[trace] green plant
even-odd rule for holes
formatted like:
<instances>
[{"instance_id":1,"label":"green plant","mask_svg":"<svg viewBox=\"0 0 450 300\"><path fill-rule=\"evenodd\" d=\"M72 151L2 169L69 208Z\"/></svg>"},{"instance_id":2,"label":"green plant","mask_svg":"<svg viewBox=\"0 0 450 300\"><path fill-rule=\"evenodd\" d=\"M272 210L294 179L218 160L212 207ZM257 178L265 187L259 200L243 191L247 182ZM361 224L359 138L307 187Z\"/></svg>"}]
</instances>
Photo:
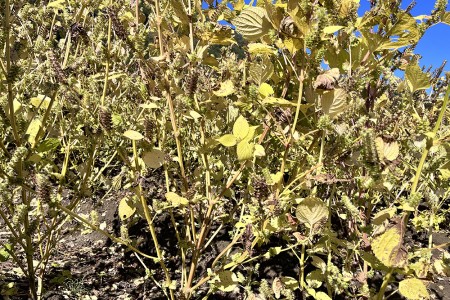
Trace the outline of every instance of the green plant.
<instances>
[{"instance_id":1,"label":"green plant","mask_svg":"<svg viewBox=\"0 0 450 300\"><path fill-rule=\"evenodd\" d=\"M450 24L450 13L445 11L447 1L438 0L429 17L412 17L410 7L401 10L399 1L377 1L364 16L357 18L358 0L308 1L256 1L252 7L241 0L218 3L207 1L209 8L202 8L200 1L118 1L1 1L0 105L1 121L0 215L11 234L0 259L13 259L28 279L31 298L38 299L42 296L43 280L53 250L57 247L62 226L72 217L135 252L146 271L168 299L186 299L244 288L249 298L294 299L299 291L316 299L331 299L337 295L383 298L396 273L404 276L398 289L405 298L429 297L421 278L431 272L431 251L434 247L432 233L449 212L437 213L449 196L448 74L442 76L444 65L432 72L421 69L414 47L429 27L441 22ZM100 192L119 196L120 238L99 226L96 214L87 219L74 211L82 199ZM278 275L271 282L248 279L258 273L258 263L289 252L299 261L297 277ZM165 225L175 237L179 247L174 255L180 266L177 270L167 261L167 247L157 233L157 217L167 215L170 223ZM146 250L128 234L128 228L144 219L153 246ZM408 248L406 230L426 230L429 237L427 248ZM211 260L206 259L209 250L224 230L230 239ZM150 187L145 181L160 175L163 187ZM151 275L147 264L158 265L164 278ZM384 275L381 284L372 279L376 271ZM233 23L234 27L219 25L218 19ZM418 210L425 200L430 209ZM398 78L395 71L404 71L404 78Z\"/></svg>"}]
</instances>

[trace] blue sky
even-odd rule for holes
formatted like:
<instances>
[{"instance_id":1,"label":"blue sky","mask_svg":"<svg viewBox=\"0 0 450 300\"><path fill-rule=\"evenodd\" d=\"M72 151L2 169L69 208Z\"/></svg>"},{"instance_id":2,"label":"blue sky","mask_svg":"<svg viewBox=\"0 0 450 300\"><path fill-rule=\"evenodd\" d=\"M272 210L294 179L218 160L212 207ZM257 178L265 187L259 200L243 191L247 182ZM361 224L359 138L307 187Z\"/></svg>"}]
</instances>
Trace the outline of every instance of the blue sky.
<instances>
[{"instance_id":1,"label":"blue sky","mask_svg":"<svg viewBox=\"0 0 450 300\"><path fill-rule=\"evenodd\" d=\"M419 62L419 65L428 67L432 65L434 69L440 66L443 60L448 60L447 64L444 69L446 71L450 71L450 25L444 24L437 24L428 30L418 44L414 52L423 56ZM433 10L435 1L433 0L416 0L417 4L411 12L412 16L425 15L430 15L431 11ZM366 10L370 9L369 0L360 0L360 7L358 13L362 16ZM402 8L405 9L413 0L406 1L402 0ZM448 6L447 11L450 10Z\"/></svg>"}]
</instances>

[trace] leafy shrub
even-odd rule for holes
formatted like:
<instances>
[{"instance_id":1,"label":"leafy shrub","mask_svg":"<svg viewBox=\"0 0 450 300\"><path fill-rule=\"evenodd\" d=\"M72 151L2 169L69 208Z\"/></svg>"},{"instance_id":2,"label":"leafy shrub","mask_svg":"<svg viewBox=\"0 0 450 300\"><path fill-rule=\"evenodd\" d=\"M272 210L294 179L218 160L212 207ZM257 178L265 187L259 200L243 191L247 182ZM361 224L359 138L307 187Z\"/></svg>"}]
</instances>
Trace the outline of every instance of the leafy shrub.
<instances>
[{"instance_id":1,"label":"leafy shrub","mask_svg":"<svg viewBox=\"0 0 450 300\"><path fill-rule=\"evenodd\" d=\"M411 17L412 5L403 11L399 1L372 1L372 8L361 18L357 17L358 0L314 1L259 1L250 7L242 0L221 3L193 1L22 1L1 0L1 128L0 153L1 217L11 234L0 255L1 260L13 259L28 278L31 298L38 299L47 265L61 235L60 227L72 217L159 264L165 276L160 285L169 299L188 299L206 293L240 291L252 299L294 298L299 291L318 299L330 299L336 296L382 298L395 273L403 276L398 289L407 299L429 298L423 279L429 275L449 273L439 261L431 261L431 250L445 245L434 246L432 235L449 214L442 209L449 192L448 74L441 74L445 64L434 71L421 69L414 47L429 27L441 22L450 23L450 13L445 11L447 1L438 0L430 16ZM117 201L121 225L119 238L98 226L95 212L87 219L74 212L81 199L109 190L125 195ZM287 251L298 257L298 277L280 275L271 282L253 280L258 263ZM169 267L155 230L154 217L168 214L179 246L176 256L181 269ZM221 229L226 229L231 237L223 251L200 273L199 263ZM128 227L144 218L155 248L149 253L128 236ZM426 231L430 239L426 249L411 244L407 230ZM145 184L146 178L161 176L163 183L159 191ZM384 277L377 285L376 273Z\"/></svg>"}]
</instances>

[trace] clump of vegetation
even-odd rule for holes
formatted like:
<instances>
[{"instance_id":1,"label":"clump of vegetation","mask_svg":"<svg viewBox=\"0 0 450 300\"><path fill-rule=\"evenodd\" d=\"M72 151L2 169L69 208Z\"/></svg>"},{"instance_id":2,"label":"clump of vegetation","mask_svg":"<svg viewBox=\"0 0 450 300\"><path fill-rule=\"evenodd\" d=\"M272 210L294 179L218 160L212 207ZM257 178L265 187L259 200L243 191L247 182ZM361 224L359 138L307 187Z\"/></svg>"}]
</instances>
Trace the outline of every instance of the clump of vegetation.
<instances>
[{"instance_id":1,"label":"clump of vegetation","mask_svg":"<svg viewBox=\"0 0 450 300\"><path fill-rule=\"evenodd\" d=\"M302 293L316 299L355 298L383 300L389 284L407 299L429 299L424 279L449 275L448 251L440 258L431 258L432 249L449 247L433 243L433 234L448 217L450 164L448 99L450 74L442 74L445 63L433 71L421 68L414 48L429 27L441 22L450 24L450 12L446 12L447 1L438 0L429 16L411 16L412 4L403 11L399 1L371 1L373 7L361 17L357 17L358 0L253 1L249 6L243 0L227 1L132 1L48 1L0 0L0 63L0 215L10 240L2 244L1 261L13 260L28 280L30 298L39 300L46 288L44 279L64 224L74 218L142 257L141 264L158 264L163 277L151 276L168 299L195 299L221 292L243 294L249 299L298 299ZM116 193L121 234L115 235L100 225L95 211L88 218L75 212L80 201L101 193ZM280 273L272 280L258 273L259 264L287 252L297 259L290 276ZM168 215L166 228L176 236L177 244L171 250L171 264L155 227L155 217ZM145 249L127 230L142 220L153 247ZM218 234L226 230L228 242L214 258L205 259ZM428 245L414 244L408 231L427 233ZM149 186L148 179L162 184Z\"/></svg>"}]
</instances>

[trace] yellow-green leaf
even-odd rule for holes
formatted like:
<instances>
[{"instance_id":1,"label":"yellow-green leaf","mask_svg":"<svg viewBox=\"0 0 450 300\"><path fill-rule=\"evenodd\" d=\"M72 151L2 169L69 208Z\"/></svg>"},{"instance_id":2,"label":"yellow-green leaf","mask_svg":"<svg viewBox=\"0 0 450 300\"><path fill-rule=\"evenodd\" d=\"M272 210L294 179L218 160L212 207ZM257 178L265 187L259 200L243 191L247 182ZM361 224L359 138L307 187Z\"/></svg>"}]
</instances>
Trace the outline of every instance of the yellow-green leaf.
<instances>
[{"instance_id":1,"label":"yellow-green leaf","mask_svg":"<svg viewBox=\"0 0 450 300\"><path fill-rule=\"evenodd\" d=\"M425 285L422 280L421 280L414 278L409 278L411 279L406 279L402 280L399 284L399 290L402 295L407 299L409 300L413 300L430 299L430 296Z\"/></svg>"},{"instance_id":2,"label":"yellow-green leaf","mask_svg":"<svg viewBox=\"0 0 450 300\"><path fill-rule=\"evenodd\" d=\"M250 43L248 46L249 49L248 50L250 54L262 54L273 55L276 53L276 49L274 47L261 43Z\"/></svg>"},{"instance_id":3,"label":"yellow-green leaf","mask_svg":"<svg viewBox=\"0 0 450 300\"><path fill-rule=\"evenodd\" d=\"M28 133L28 141L33 146L33 148L37 141L36 142L36 137L39 131L42 126L42 122L38 119L33 119L30 124L26 132L27 135Z\"/></svg>"},{"instance_id":4,"label":"yellow-green leaf","mask_svg":"<svg viewBox=\"0 0 450 300\"><path fill-rule=\"evenodd\" d=\"M448 11L444 13L443 14L441 18L441 22L444 23L448 25L450 25L450 12Z\"/></svg>"},{"instance_id":5,"label":"yellow-green leaf","mask_svg":"<svg viewBox=\"0 0 450 300\"><path fill-rule=\"evenodd\" d=\"M128 138L132 140L140 140L144 138L144 136L138 132L133 130L127 130L123 135Z\"/></svg>"},{"instance_id":6,"label":"yellow-green leaf","mask_svg":"<svg viewBox=\"0 0 450 300\"><path fill-rule=\"evenodd\" d=\"M328 218L328 209L326 204L320 199L316 197L308 197L303 200L297 207L296 212L296 216L298 220L302 223L304 223L307 227L312 228L317 222L322 222Z\"/></svg>"},{"instance_id":7,"label":"yellow-green leaf","mask_svg":"<svg viewBox=\"0 0 450 300\"><path fill-rule=\"evenodd\" d=\"M265 150L263 146L259 144L256 144L255 146L254 155L257 157L261 157L265 156Z\"/></svg>"},{"instance_id":8,"label":"yellow-green leaf","mask_svg":"<svg viewBox=\"0 0 450 300\"><path fill-rule=\"evenodd\" d=\"M142 159L147 167L154 168L154 169L158 168L162 166L165 160L165 156L164 152L158 149L153 149L152 151L144 153Z\"/></svg>"},{"instance_id":9,"label":"yellow-green leaf","mask_svg":"<svg viewBox=\"0 0 450 300\"><path fill-rule=\"evenodd\" d=\"M343 26L328 26L324 28L323 31L326 34L332 34L342 29L343 28L345 27Z\"/></svg>"},{"instance_id":10,"label":"yellow-green leaf","mask_svg":"<svg viewBox=\"0 0 450 300\"><path fill-rule=\"evenodd\" d=\"M295 54L298 50L302 49L302 44L300 40L296 38L286 38L283 43L284 43L284 47L292 54Z\"/></svg>"},{"instance_id":11,"label":"yellow-green leaf","mask_svg":"<svg viewBox=\"0 0 450 300\"><path fill-rule=\"evenodd\" d=\"M136 207L133 205L132 200L126 197L125 197L123 198L122 198L119 204L118 211L119 216L122 221L126 220L134 214L136 210Z\"/></svg>"},{"instance_id":12,"label":"yellow-green leaf","mask_svg":"<svg viewBox=\"0 0 450 300\"><path fill-rule=\"evenodd\" d=\"M324 92L321 98L321 104L323 112L333 118L345 111L348 106L347 101L347 92L343 89L335 89L335 90Z\"/></svg>"},{"instance_id":13,"label":"yellow-green leaf","mask_svg":"<svg viewBox=\"0 0 450 300\"><path fill-rule=\"evenodd\" d=\"M372 241L372 249L374 254L385 266L390 267L402 267L406 262L407 257L407 253L403 245L402 236L399 229L402 225L400 224L389 229L379 236Z\"/></svg>"},{"instance_id":14,"label":"yellow-green leaf","mask_svg":"<svg viewBox=\"0 0 450 300\"><path fill-rule=\"evenodd\" d=\"M218 281L215 285L218 289L224 292L229 292L233 291L236 287L238 283L238 279L236 275L232 272L228 270L223 270L225 271L222 271L217 275L216 280Z\"/></svg>"},{"instance_id":15,"label":"yellow-green leaf","mask_svg":"<svg viewBox=\"0 0 450 300\"><path fill-rule=\"evenodd\" d=\"M49 3L48 3L47 7L52 8L63 9L64 7L64 5L66 1L64 0L55 0L57 1L53 1Z\"/></svg>"},{"instance_id":16,"label":"yellow-green leaf","mask_svg":"<svg viewBox=\"0 0 450 300\"><path fill-rule=\"evenodd\" d=\"M238 143L237 148L237 156L239 161L242 161L247 160L253 158L254 149L254 145L253 143L249 143L246 141L242 141Z\"/></svg>"},{"instance_id":17,"label":"yellow-green leaf","mask_svg":"<svg viewBox=\"0 0 450 300\"><path fill-rule=\"evenodd\" d=\"M418 90L422 90L427 89L430 87L430 79L428 74L424 73L420 67L416 64L411 64L413 65L408 65L405 72L405 76L410 92L413 93Z\"/></svg>"},{"instance_id":18,"label":"yellow-green leaf","mask_svg":"<svg viewBox=\"0 0 450 300\"><path fill-rule=\"evenodd\" d=\"M220 88L218 91L213 91L214 94L219 97L225 97L230 95L234 93L235 92L235 88L233 83L231 80L227 80L227 81L221 83Z\"/></svg>"},{"instance_id":19,"label":"yellow-green leaf","mask_svg":"<svg viewBox=\"0 0 450 300\"><path fill-rule=\"evenodd\" d=\"M236 145L237 141L235 136L231 134L226 134L217 139L217 141L223 145L223 146L227 147L231 147Z\"/></svg>"},{"instance_id":20,"label":"yellow-green leaf","mask_svg":"<svg viewBox=\"0 0 450 300\"><path fill-rule=\"evenodd\" d=\"M37 97L32 97L30 100L30 102L34 107L38 107L42 109L47 109L50 103L50 97L43 95L38 95Z\"/></svg>"},{"instance_id":21,"label":"yellow-green leaf","mask_svg":"<svg viewBox=\"0 0 450 300\"><path fill-rule=\"evenodd\" d=\"M60 144L60 140L56 138L48 138L40 143L36 150L41 153L44 152L46 152L57 148Z\"/></svg>"},{"instance_id":22,"label":"yellow-green leaf","mask_svg":"<svg viewBox=\"0 0 450 300\"><path fill-rule=\"evenodd\" d=\"M166 198L174 207L185 206L189 204L189 202L186 198L182 197L177 194L173 192L169 192L165 194Z\"/></svg>"},{"instance_id":23,"label":"yellow-green leaf","mask_svg":"<svg viewBox=\"0 0 450 300\"><path fill-rule=\"evenodd\" d=\"M392 161L396 159L398 157L399 153L399 145L397 142L393 142L391 143L384 143L383 154L384 158L390 161Z\"/></svg>"},{"instance_id":24,"label":"yellow-green leaf","mask_svg":"<svg viewBox=\"0 0 450 300\"><path fill-rule=\"evenodd\" d=\"M263 104L281 106L295 106L298 104L282 98L272 97L267 97L263 100Z\"/></svg>"},{"instance_id":25,"label":"yellow-green leaf","mask_svg":"<svg viewBox=\"0 0 450 300\"><path fill-rule=\"evenodd\" d=\"M235 18L232 22L238 32L246 39L252 41L256 40L269 32L271 25L266 15L267 15L266 11L261 7L256 7L252 6L243 10L238 17Z\"/></svg>"},{"instance_id":26,"label":"yellow-green leaf","mask_svg":"<svg viewBox=\"0 0 450 300\"><path fill-rule=\"evenodd\" d=\"M244 117L243 116L239 116L235 122L233 126L233 134L237 139L241 140L245 138L248 135L250 127L248 123Z\"/></svg>"},{"instance_id":27,"label":"yellow-green leaf","mask_svg":"<svg viewBox=\"0 0 450 300\"><path fill-rule=\"evenodd\" d=\"M268 97L270 95L274 94L274 90L273 90L272 86L266 83L262 83L259 88L258 91L263 97Z\"/></svg>"}]
</instances>

